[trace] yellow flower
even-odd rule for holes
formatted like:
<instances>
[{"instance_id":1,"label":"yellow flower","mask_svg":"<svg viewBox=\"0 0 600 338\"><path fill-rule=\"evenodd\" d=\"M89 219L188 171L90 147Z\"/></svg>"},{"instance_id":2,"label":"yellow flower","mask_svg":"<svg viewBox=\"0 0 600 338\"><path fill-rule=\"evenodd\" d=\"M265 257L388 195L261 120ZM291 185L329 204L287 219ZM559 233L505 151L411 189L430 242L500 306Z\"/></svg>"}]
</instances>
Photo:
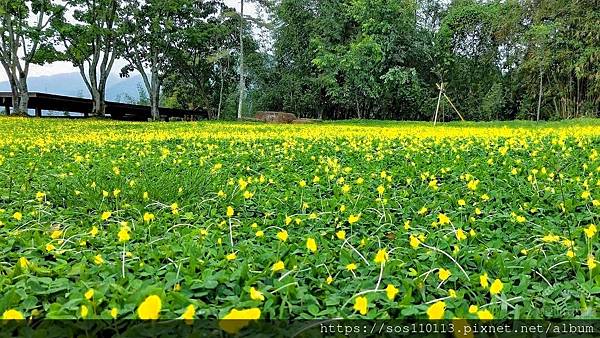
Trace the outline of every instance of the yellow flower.
<instances>
[{"instance_id":1,"label":"yellow flower","mask_svg":"<svg viewBox=\"0 0 600 338\"><path fill-rule=\"evenodd\" d=\"M143 198L144 200L148 200L149 198L149 196L148 192L144 192L143 194Z\"/></svg>"},{"instance_id":2,"label":"yellow flower","mask_svg":"<svg viewBox=\"0 0 600 338\"><path fill-rule=\"evenodd\" d=\"M23 314L17 310L13 309L8 310L4 311L2 318L4 320L23 320L24 318Z\"/></svg>"},{"instance_id":3,"label":"yellow flower","mask_svg":"<svg viewBox=\"0 0 600 338\"><path fill-rule=\"evenodd\" d=\"M377 191L379 195L382 195L385 191L385 189L383 185L379 185L377 188Z\"/></svg>"},{"instance_id":4,"label":"yellow flower","mask_svg":"<svg viewBox=\"0 0 600 338\"><path fill-rule=\"evenodd\" d=\"M449 289L448 292L449 297L454 298L458 297L457 296L457 294L455 290L453 289Z\"/></svg>"},{"instance_id":5,"label":"yellow flower","mask_svg":"<svg viewBox=\"0 0 600 338\"><path fill-rule=\"evenodd\" d=\"M116 197L121 193L121 190L120 189L116 189L114 190L113 191L113 196Z\"/></svg>"},{"instance_id":6,"label":"yellow flower","mask_svg":"<svg viewBox=\"0 0 600 338\"><path fill-rule=\"evenodd\" d=\"M260 230L256 232L255 235L257 237L262 237L264 236L264 232L261 230Z\"/></svg>"},{"instance_id":7,"label":"yellow flower","mask_svg":"<svg viewBox=\"0 0 600 338\"><path fill-rule=\"evenodd\" d=\"M494 319L493 315L490 311L486 309L487 310L481 310L477 311L477 316L478 314L479 319L484 320L490 320Z\"/></svg>"},{"instance_id":8,"label":"yellow flower","mask_svg":"<svg viewBox=\"0 0 600 338\"><path fill-rule=\"evenodd\" d=\"M477 313L479 309L478 306L474 305L470 305L469 309L468 310L469 313L473 314Z\"/></svg>"},{"instance_id":9,"label":"yellow flower","mask_svg":"<svg viewBox=\"0 0 600 338\"><path fill-rule=\"evenodd\" d=\"M261 291L256 290L254 287L250 287L250 298L253 300L257 300L264 301L265 298Z\"/></svg>"},{"instance_id":10,"label":"yellow flower","mask_svg":"<svg viewBox=\"0 0 600 338\"><path fill-rule=\"evenodd\" d=\"M388 254L385 249L379 249L379 250L376 255L374 260L375 262L376 263L381 264L385 263L388 259Z\"/></svg>"},{"instance_id":11,"label":"yellow flower","mask_svg":"<svg viewBox=\"0 0 600 338\"><path fill-rule=\"evenodd\" d=\"M231 253L227 255L226 254L226 259L230 261L233 260L235 260L237 256L236 253Z\"/></svg>"},{"instance_id":12,"label":"yellow flower","mask_svg":"<svg viewBox=\"0 0 600 338\"><path fill-rule=\"evenodd\" d=\"M84 295L87 300L90 300L94 295L94 291L93 289L89 289Z\"/></svg>"},{"instance_id":13,"label":"yellow flower","mask_svg":"<svg viewBox=\"0 0 600 338\"><path fill-rule=\"evenodd\" d=\"M314 253L317 251L317 246L316 242L314 238L308 238L306 244L307 249Z\"/></svg>"},{"instance_id":14,"label":"yellow flower","mask_svg":"<svg viewBox=\"0 0 600 338\"><path fill-rule=\"evenodd\" d=\"M299 181L298 185L302 188L304 188L306 185L306 181L304 180L300 180L302 181Z\"/></svg>"},{"instance_id":15,"label":"yellow flower","mask_svg":"<svg viewBox=\"0 0 600 338\"><path fill-rule=\"evenodd\" d=\"M102 213L101 218L102 221L106 221L107 220L111 217L112 213L110 211L106 211Z\"/></svg>"},{"instance_id":16,"label":"yellow flower","mask_svg":"<svg viewBox=\"0 0 600 338\"><path fill-rule=\"evenodd\" d=\"M346 194L347 193L349 192L351 188L350 185L346 184L342 187L341 191L342 189L342 193Z\"/></svg>"},{"instance_id":17,"label":"yellow flower","mask_svg":"<svg viewBox=\"0 0 600 338\"><path fill-rule=\"evenodd\" d=\"M438 215L438 221L440 225L450 224L450 220L445 214L441 213L439 214Z\"/></svg>"},{"instance_id":18,"label":"yellow flower","mask_svg":"<svg viewBox=\"0 0 600 338\"><path fill-rule=\"evenodd\" d=\"M155 219L155 216L151 213L146 212L143 216L143 220L147 223L148 223Z\"/></svg>"},{"instance_id":19,"label":"yellow flower","mask_svg":"<svg viewBox=\"0 0 600 338\"><path fill-rule=\"evenodd\" d=\"M281 261L276 262L271 268L273 272L276 272L284 269L285 267L285 266L284 262L280 260Z\"/></svg>"},{"instance_id":20,"label":"yellow flower","mask_svg":"<svg viewBox=\"0 0 600 338\"><path fill-rule=\"evenodd\" d=\"M574 252L572 250L568 250L566 254L567 257L572 259L573 258L576 256Z\"/></svg>"},{"instance_id":21,"label":"yellow flower","mask_svg":"<svg viewBox=\"0 0 600 338\"><path fill-rule=\"evenodd\" d=\"M282 230L277 233L277 238L284 242L288 239L288 234L286 230Z\"/></svg>"},{"instance_id":22,"label":"yellow flower","mask_svg":"<svg viewBox=\"0 0 600 338\"><path fill-rule=\"evenodd\" d=\"M329 286L333 281L333 280L332 276L328 276L326 280L326 282Z\"/></svg>"},{"instance_id":23,"label":"yellow flower","mask_svg":"<svg viewBox=\"0 0 600 338\"><path fill-rule=\"evenodd\" d=\"M478 184L479 184L479 180L470 180L467 185L468 189L469 189L473 191L477 190Z\"/></svg>"},{"instance_id":24,"label":"yellow flower","mask_svg":"<svg viewBox=\"0 0 600 338\"><path fill-rule=\"evenodd\" d=\"M182 314L181 319L184 319L187 325L191 324L195 316L195 306L191 304L187 306L185 312Z\"/></svg>"},{"instance_id":25,"label":"yellow flower","mask_svg":"<svg viewBox=\"0 0 600 338\"><path fill-rule=\"evenodd\" d=\"M356 269L357 267L358 266L354 263L351 263L347 265L346 264L346 268L348 271L352 271Z\"/></svg>"},{"instance_id":26,"label":"yellow flower","mask_svg":"<svg viewBox=\"0 0 600 338\"><path fill-rule=\"evenodd\" d=\"M444 315L446 306L445 302L441 301L437 301L437 302L428 307L427 314L429 319L432 320L439 320L444 318Z\"/></svg>"},{"instance_id":27,"label":"yellow flower","mask_svg":"<svg viewBox=\"0 0 600 338\"><path fill-rule=\"evenodd\" d=\"M586 228L585 227L584 232L587 238L591 238L597 233L597 229L595 225L596 224L591 224Z\"/></svg>"},{"instance_id":28,"label":"yellow flower","mask_svg":"<svg viewBox=\"0 0 600 338\"><path fill-rule=\"evenodd\" d=\"M260 318L261 311L257 308L252 308L245 310L239 310L233 309L219 321L219 327L225 331L230 334L235 334L245 327L249 324L250 320L256 320Z\"/></svg>"},{"instance_id":29,"label":"yellow flower","mask_svg":"<svg viewBox=\"0 0 600 338\"><path fill-rule=\"evenodd\" d=\"M50 236L52 239L56 239L60 237L61 236L63 232L59 230L56 230L52 232Z\"/></svg>"},{"instance_id":30,"label":"yellow flower","mask_svg":"<svg viewBox=\"0 0 600 338\"><path fill-rule=\"evenodd\" d=\"M351 224L353 224L359 221L360 217L360 214L356 215L350 215L348 218L348 222Z\"/></svg>"},{"instance_id":31,"label":"yellow flower","mask_svg":"<svg viewBox=\"0 0 600 338\"><path fill-rule=\"evenodd\" d=\"M588 191L584 191L583 193L582 191L581 198L584 199L589 199L591 195L592 194Z\"/></svg>"},{"instance_id":32,"label":"yellow flower","mask_svg":"<svg viewBox=\"0 0 600 338\"><path fill-rule=\"evenodd\" d=\"M399 291L394 285L390 284L388 284L386 288L386 292L387 298L392 302Z\"/></svg>"},{"instance_id":33,"label":"yellow flower","mask_svg":"<svg viewBox=\"0 0 600 338\"><path fill-rule=\"evenodd\" d=\"M587 259L587 264L590 271L594 269L597 265L597 264L593 255L589 255Z\"/></svg>"},{"instance_id":34,"label":"yellow flower","mask_svg":"<svg viewBox=\"0 0 600 338\"><path fill-rule=\"evenodd\" d=\"M456 232L456 236L459 241L467 239L467 237L462 229L459 228Z\"/></svg>"},{"instance_id":35,"label":"yellow flower","mask_svg":"<svg viewBox=\"0 0 600 338\"><path fill-rule=\"evenodd\" d=\"M420 241L418 238L412 235L410 235L410 239L409 240L410 246L414 249L418 248L421 242Z\"/></svg>"},{"instance_id":36,"label":"yellow flower","mask_svg":"<svg viewBox=\"0 0 600 338\"><path fill-rule=\"evenodd\" d=\"M49 243L49 245L48 243L45 247L46 251L51 252L49 251L55 250L55 246L54 245Z\"/></svg>"},{"instance_id":37,"label":"yellow flower","mask_svg":"<svg viewBox=\"0 0 600 338\"><path fill-rule=\"evenodd\" d=\"M143 320L154 320L158 319L160 310L162 305L161 300L157 295L151 295L146 298L140 305L137 310L138 317Z\"/></svg>"},{"instance_id":38,"label":"yellow flower","mask_svg":"<svg viewBox=\"0 0 600 338\"><path fill-rule=\"evenodd\" d=\"M466 205L466 201L463 199L459 199L458 201L458 205L460 206L464 206Z\"/></svg>"},{"instance_id":39,"label":"yellow flower","mask_svg":"<svg viewBox=\"0 0 600 338\"><path fill-rule=\"evenodd\" d=\"M499 294L502 290L503 288L503 284L499 279L495 279L493 283L491 284L490 289L490 294L493 295Z\"/></svg>"},{"instance_id":40,"label":"yellow flower","mask_svg":"<svg viewBox=\"0 0 600 338\"><path fill-rule=\"evenodd\" d=\"M111 317L114 319L116 319L118 315L118 309L114 307L113 307L110 312Z\"/></svg>"},{"instance_id":41,"label":"yellow flower","mask_svg":"<svg viewBox=\"0 0 600 338\"><path fill-rule=\"evenodd\" d=\"M119 242L125 242L129 240L130 240L130 238L129 231L127 227L122 227L118 233Z\"/></svg>"},{"instance_id":42,"label":"yellow flower","mask_svg":"<svg viewBox=\"0 0 600 338\"><path fill-rule=\"evenodd\" d=\"M519 223L524 223L526 222L526 218L524 216L520 215L516 217L516 221Z\"/></svg>"},{"instance_id":43,"label":"yellow flower","mask_svg":"<svg viewBox=\"0 0 600 338\"><path fill-rule=\"evenodd\" d=\"M41 192L37 192L36 195L36 199L40 202L42 202L44 198L46 195L45 193Z\"/></svg>"},{"instance_id":44,"label":"yellow flower","mask_svg":"<svg viewBox=\"0 0 600 338\"><path fill-rule=\"evenodd\" d=\"M359 311L360 314L362 315L366 315L368 310L368 301L366 297L365 297L360 296L355 298L354 310Z\"/></svg>"},{"instance_id":45,"label":"yellow flower","mask_svg":"<svg viewBox=\"0 0 600 338\"><path fill-rule=\"evenodd\" d=\"M485 273L484 274L480 276L480 285L485 289L487 289L489 286L488 279L488 275L489 274Z\"/></svg>"},{"instance_id":46,"label":"yellow flower","mask_svg":"<svg viewBox=\"0 0 600 338\"><path fill-rule=\"evenodd\" d=\"M81 305L80 312L82 318L86 318L88 316L89 312L89 310L87 306L85 305Z\"/></svg>"},{"instance_id":47,"label":"yellow flower","mask_svg":"<svg viewBox=\"0 0 600 338\"><path fill-rule=\"evenodd\" d=\"M542 236L542 241L551 243L554 242L558 242L560 240L560 236L550 234L543 237Z\"/></svg>"},{"instance_id":48,"label":"yellow flower","mask_svg":"<svg viewBox=\"0 0 600 338\"><path fill-rule=\"evenodd\" d=\"M226 210L226 216L228 217L232 217L234 215L234 211L233 207L229 206L228 206Z\"/></svg>"},{"instance_id":49,"label":"yellow flower","mask_svg":"<svg viewBox=\"0 0 600 338\"><path fill-rule=\"evenodd\" d=\"M441 281L445 281L446 280L451 276L451 272L449 270L442 268L441 267L438 271L438 276Z\"/></svg>"},{"instance_id":50,"label":"yellow flower","mask_svg":"<svg viewBox=\"0 0 600 338\"><path fill-rule=\"evenodd\" d=\"M243 196L245 199L249 199L253 197L254 194L248 190L246 190L245 192L244 190Z\"/></svg>"},{"instance_id":51,"label":"yellow flower","mask_svg":"<svg viewBox=\"0 0 600 338\"><path fill-rule=\"evenodd\" d=\"M98 233L99 231L97 227L95 226L94 225L90 231L90 235L93 237L95 237Z\"/></svg>"},{"instance_id":52,"label":"yellow flower","mask_svg":"<svg viewBox=\"0 0 600 338\"><path fill-rule=\"evenodd\" d=\"M339 230L341 231L336 232L336 237L341 240L344 240L346 237L346 232L343 230Z\"/></svg>"},{"instance_id":53,"label":"yellow flower","mask_svg":"<svg viewBox=\"0 0 600 338\"><path fill-rule=\"evenodd\" d=\"M422 207L418 212L418 214L422 216L423 215L426 213L427 213L428 209L426 207Z\"/></svg>"},{"instance_id":54,"label":"yellow flower","mask_svg":"<svg viewBox=\"0 0 600 338\"><path fill-rule=\"evenodd\" d=\"M19 264L21 268L27 268L29 264L29 261L24 257L20 257L19 260Z\"/></svg>"},{"instance_id":55,"label":"yellow flower","mask_svg":"<svg viewBox=\"0 0 600 338\"><path fill-rule=\"evenodd\" d=\"M173 203L170 207L173 215L178 215L179 213L179 207L178 203Z\"/></svg>"},{"instance_id":56,"label":"yellow flower","mask_svg":"<svg viewBox=\"0 0 600 338\"><path fill-rule=\"evenodd\" d=\"M104 260L101 255L98 255L94 256L94 263L98 265L103 264L104 262Z\"/></svg>"}]
</instances>

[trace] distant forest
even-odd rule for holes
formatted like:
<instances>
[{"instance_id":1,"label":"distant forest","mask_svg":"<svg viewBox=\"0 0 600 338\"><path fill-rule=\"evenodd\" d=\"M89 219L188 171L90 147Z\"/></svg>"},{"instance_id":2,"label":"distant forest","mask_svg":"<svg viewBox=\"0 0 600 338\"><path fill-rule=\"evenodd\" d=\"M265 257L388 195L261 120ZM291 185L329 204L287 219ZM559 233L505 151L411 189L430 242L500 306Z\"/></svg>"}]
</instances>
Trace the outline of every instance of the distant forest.
<instances>
[{"instance_id":1,"label":"distant forest","mask_svg":"<svg viewBox=\"0 0 600 338\"><path fill-rule=\"evenodd\" d=\"M557 119L600 116L600 0L454 0L270 0L252 1L262 15L258 20L226 6L223 1L175 0L66 0L0 0L0 58L13 87L13 95L17 101L26 99L27 64L68 60L78 67L95 102L95 113L102 116L106 82L115 59L126 59L129 65L119 70L123 77L135 71L141 72L154 114L158 116L159 106L193 109L206 108L214 118L231 118L251 115L258 110L286 111L307 118L338 119L358 118L372 119L431 120L438 103L442 83L447 96L466 120ZM440 101L440 117L447 121L459 118L445 99Z\"/></svg>"}]
</instances>

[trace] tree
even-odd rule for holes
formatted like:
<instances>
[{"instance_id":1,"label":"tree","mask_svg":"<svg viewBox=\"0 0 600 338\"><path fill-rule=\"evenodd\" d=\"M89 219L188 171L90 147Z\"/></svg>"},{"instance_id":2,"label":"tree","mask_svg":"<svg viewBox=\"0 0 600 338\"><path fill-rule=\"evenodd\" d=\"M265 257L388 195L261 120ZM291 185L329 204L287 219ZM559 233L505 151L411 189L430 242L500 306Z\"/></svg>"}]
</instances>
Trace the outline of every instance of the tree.
<instances>
[{"instance_id":1,"label":"tree","mask_svg":"<svg viewBox=\"0 0 600 338\"><path fill-rule=\"evenodd\" d=\"M57 23L56 28L59 33L59 38L65 48L60 59L72 62L78 69L93 99L92 115L105 116L105 98L107 81L115 61L121 54L123 45L120 40L123 36L121 15L122 15L121 0L67 0L68 7L72 11L73 21Z\"/></svg>"},{"instance_id":2,"label":"tree","mask_svg":"<svg viewBox=\"0 0 600 338\"><path fill-rule=\"evenodd\" d=\"M128 76L131 71L136 70L141 74L146 89L149 94L152 118L156 121L159 117L159 107L161 87L165 78L173 69L172 55L176 49L181 47L194 22L198 7L197 0L150 0L146 1L132 0L125 6L123 28L125 33L124 42L124 58L130 63L121 70L121 76Z\"/></svg>"},{"instance_id":3,"label":"tree","mask_svg":"<svg viewBox=\"0 0 600 338\"><path fill-rule=\"evenodd\" d=\"M239 64L239 99L237 117L238 119L242 119L243 103L245 91L244 68L244 22L245 24L244 15L244 0L240 0L240 17L239 42L240 51Z\"/></svg>"},{"instance_id":4,"label":"tree","mask_svg":"<svg viewBox=\"0 0 600 338\"><path fill-rule=\"evenodd\" d=\"M19 0L0 0L0 61L7 75L11 88L13 106L16 114L27 114L29 97L27 82L30 64L42 64L46 61L53 59L54 49L50 42L54 33L49 24L62 14L63 7L51 0L35 0L31 1Z\"/></svg>"},{"instance_id":5,"label":"tree","mask_svg":"<svg viewBox=\"0 0 600 338\"><path fill-rule=\"evenodd\" d=\"M239 106L239 31L241 18L235 10L226 6L220 1L203 1L202 10L195 15L194 23L189 26L181 43L171 56L172 70L165 79L163 93L166 105L180 107L187 109L206 109L213 118L223 116L236 119ZM244 64L244 82L247 89L245 95L248 99L243 102L250 101L253 90L260 80L258 74L263 64L263 55L258 50L258 45L249 29L249 25L245 25L243 35L244 53L245 57Z\"/></svg>"}]
</instances>

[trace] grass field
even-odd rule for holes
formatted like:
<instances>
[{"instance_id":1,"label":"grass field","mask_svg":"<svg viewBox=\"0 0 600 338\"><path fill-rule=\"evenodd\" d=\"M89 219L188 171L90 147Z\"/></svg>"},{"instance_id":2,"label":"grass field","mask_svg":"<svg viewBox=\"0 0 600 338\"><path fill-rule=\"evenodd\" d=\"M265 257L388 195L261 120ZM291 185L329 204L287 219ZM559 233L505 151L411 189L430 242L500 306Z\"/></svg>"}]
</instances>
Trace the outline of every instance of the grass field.
<instances>
[{"instance_id":1,"label":"grass field","mask_svg":"<svg viewBox=\"0 0 600 338\"><path fill-rule=\"evenodd\" d=\"M600 306L600 244L594 223L600 225L600 122L592 120L536 124L523 122L449 124L434 126L424 123L353 122L310 125L273 125L206 122L198 123L139 123L2 118L0 122L0 311L5 317L74 318L384 318L553 318L598 317Z\"/></svg>"}]
</instances>

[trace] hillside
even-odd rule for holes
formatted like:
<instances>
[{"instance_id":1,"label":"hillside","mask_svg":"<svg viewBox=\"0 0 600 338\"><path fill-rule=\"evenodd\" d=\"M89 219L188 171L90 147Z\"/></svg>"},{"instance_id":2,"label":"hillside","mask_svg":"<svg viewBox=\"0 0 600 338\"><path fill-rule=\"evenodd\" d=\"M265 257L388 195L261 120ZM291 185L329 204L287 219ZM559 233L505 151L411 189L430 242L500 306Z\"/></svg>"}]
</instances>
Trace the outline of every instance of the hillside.
<instances>
[{"instance_id":1,"label":"hillside","mask_svg":"<svg viewBox=\"0 0 600 338\"><path fill-rule=\"evenodd\" d=\"M91 97L79 73L75 72L48 76L30 77L28 81L29 90L32 92L43 92L53 94L80 97ZM143 85L141 76L137 75L129 78L121 78L116 75L110 75L107 87L107 100L123 102L128 102L132 100L137 101L139 97L138 87ZM0 83L0 91L10 91L10 84L6 81Z\"/></svg>"}]
</instances>

